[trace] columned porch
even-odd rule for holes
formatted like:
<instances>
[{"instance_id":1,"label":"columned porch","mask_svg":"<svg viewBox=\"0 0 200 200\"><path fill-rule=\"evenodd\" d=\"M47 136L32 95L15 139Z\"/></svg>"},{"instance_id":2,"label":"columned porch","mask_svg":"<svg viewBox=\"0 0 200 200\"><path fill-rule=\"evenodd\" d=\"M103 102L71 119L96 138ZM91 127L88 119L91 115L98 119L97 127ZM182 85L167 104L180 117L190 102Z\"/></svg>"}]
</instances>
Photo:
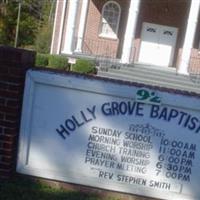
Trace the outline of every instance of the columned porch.
<instances>
[{"instance_id":1,"label":"columned porch","mask_svg":"<svg viewBox=\"0 0 200 200\"><path fill-rule=\"evenodd\" d=\"M94 37L93 29L91 30L89 26L92 22L92 13L95 9L96 15L101 15L101 7L99 7L103 1L93 0L68 0L68 15L66 23L67 24L66 29L63 33L63 38L64 44L60 52L69 55L84 55L93 57L96 59L109 59L115 63L127 64L138 63L142 63L148 66L151 65L158 65L162 68L161 64L166 60L165 67L171 67L176 68L176 71L181 74L187 74L190 66L200 62L200 58L193 53L191 54L196 31L196 26L198 19L200 5L200 1L196 0L185 0L181 1L167 0L162 1L157 0L151 1L151 4L144 0L130 0L122 1L127 3L126 10L123 15L124 20L120 28L124 30L118 30L118 38L109 40L108 38L103 38L98 35ZM165 33L163 40L158 42L158 38L161 38L161 33ZM150 55L153 51L158 52L157 47L160 48L159 52L163 52L161 54L157 53ZM170 40L165 36L170 36L174 33L174 38ZM153 35L154 31L158 31L157 37ZM161 62L156 63L155 61L161 58ZM149 61L149 57L156 57ZM77 21L76 17L78 13L79 18ZM194 69L198 72L198 66ZM176 12L178 8L180 12ZM150 31L148 33L145 29ZM99 24L101 22L97 20Z\"/></svg>"}]
</instances>

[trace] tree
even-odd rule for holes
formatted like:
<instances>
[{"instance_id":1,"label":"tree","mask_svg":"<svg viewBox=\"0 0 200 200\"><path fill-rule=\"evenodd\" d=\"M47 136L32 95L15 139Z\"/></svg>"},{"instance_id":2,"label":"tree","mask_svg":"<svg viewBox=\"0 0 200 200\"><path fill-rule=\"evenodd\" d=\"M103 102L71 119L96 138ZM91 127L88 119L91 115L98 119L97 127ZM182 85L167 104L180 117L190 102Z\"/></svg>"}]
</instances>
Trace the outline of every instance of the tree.
<instances>
[{"instance_id":1,"label":"tree","mask_svg":"<svg viewBox=\"0 0 200 200\"><path fill-rule=\"evenodd\" d=\"M40 1L36 0L1 0L0 3L0 44L14 45L16 31L19 1L21 2L21 14L19 22L19 26L18 45L20 47L30 47L35 48L34 44L38 49L48 49L50 45L50 42L52 26L51 20L48 18L52 18L55 2L54 0L44 0ZM39 38L43 38L42 40Z\"/></svg>"},{"instance_id":2,"label":"tree","mask_svg":"<svg viewBox=\"0 0 200 200\"><path fill-rule=\"evenodd\" d=\"M35 45L36 50L41 53L49 53L50 49L52 32L53 26L53 20L54 16L55 6L56 1L55 0L51 0L49 1L43 1L42 10L41 17L42 15L41 22L39 27L39 31L36 38Z\"/></svg>"},{"instance_id":3,"label":"tree","mask_svg":"<svg viewBox=\"0 0 200 200\"><path fill-rule=\"evenodd\" d=\"M6 13L6 8L5 3L4 5L1 1L0 6L0 43L5 43L6 39L5 24L5 13L6 15L5 11Z\"/></svg>"}]
</instances>

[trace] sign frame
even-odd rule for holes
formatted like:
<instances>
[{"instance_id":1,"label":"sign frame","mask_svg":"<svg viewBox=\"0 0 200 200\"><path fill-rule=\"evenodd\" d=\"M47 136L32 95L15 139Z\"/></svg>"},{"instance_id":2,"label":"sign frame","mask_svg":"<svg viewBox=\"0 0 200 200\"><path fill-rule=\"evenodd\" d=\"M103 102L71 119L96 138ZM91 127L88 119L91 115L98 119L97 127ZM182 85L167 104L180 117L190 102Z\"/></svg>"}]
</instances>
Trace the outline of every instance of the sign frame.
<instances>
[{"instance_id":1,"label":"sign frame","mask_svg":"<svg viewBox=\"0 0 200 200\"><path fill-rule=\"evenodd\" d=\"M126 185L122 190L121 185L117 184L110 185L110 183L104 180L88 179L88 177L79 174L76 176L68 174L64 174L59 171L51 171L38 169L29 165L28 161L30 152L31 134L34 134L31 129L32 125L32 114L34 109L33 107L35 99L35 93L39 85L44 85L52 87L60 87L69 90L73 90L87 92L94 94L109 96L112 98L127 99L127 100L136 101L136 96L138 89L145 89L156 92L156 94L161 100L161 105L167 105L196 111L200 112L200 102L198 97L188 93L180 91L156 87L146 86L142 84L124 82L122 81L114 81L105 79L86 76L70 73L66 75L48 71L36 70L30 70L27 72L26 79L23 105L20 132L18 157L17 168L17 172L30 175L42 177L50 179L79 184L103 189L140 195L145 196L167 199L169 198L168 194L152 194L150 189L141 189L141 187L136 185ZM178 194L174 194L169 197L176 200L195 200L196 197L184 196ZM147 102L145 98L145 104L151 104L151 102Z\"/></svg>"}]
</instances>

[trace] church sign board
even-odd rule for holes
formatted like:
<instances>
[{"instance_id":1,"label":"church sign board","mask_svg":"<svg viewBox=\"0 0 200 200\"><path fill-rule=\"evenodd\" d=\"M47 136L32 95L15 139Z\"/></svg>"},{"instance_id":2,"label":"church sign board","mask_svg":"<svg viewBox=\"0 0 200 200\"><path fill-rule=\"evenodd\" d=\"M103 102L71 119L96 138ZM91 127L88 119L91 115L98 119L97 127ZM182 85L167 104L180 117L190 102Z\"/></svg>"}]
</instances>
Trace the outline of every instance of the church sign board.
<instances>
[{"instance_id":1,"label":"church sign board","mask_svg":"<svg viewBox=\"0 0 200 200\"><path fill-rule=\"evenodd\" d=\"M35 70L29 70L26 77L26 81L22 115L17 170L20 173L89 186L116 191L170 200L195 200L200 199L200 192L199 188L200 182L200 102L198 97L177 91L142 86L138 84L113 81L104 79L71 74L59 74Z\"/></svg>"}]
</instances>

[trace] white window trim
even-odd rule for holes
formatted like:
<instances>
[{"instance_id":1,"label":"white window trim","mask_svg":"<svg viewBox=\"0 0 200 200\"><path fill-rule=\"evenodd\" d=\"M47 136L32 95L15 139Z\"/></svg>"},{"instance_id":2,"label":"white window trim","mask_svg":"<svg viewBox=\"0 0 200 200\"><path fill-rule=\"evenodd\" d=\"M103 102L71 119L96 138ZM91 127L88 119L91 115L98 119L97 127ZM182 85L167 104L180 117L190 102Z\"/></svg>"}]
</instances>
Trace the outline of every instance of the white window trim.
<instances>
[{"instance_id":1,"label":"white window trim","mask_svg":"<svg viewBox=\"0 0 200 200\"><path fill-rule=\"evenodd\" d=\"M103 5L103 6L101 14L100 28L99 31L99 37L107 38L112 39L117 39L118 37L118 32L119 26L121 15L121 7L119 3L115 1L109 1L107 2ZM119 14L117 22L116 33L110 34L112 33L107 34L100 32L102 31L102 27L103 15L105 7L110 3L114 3L119 9Z\"/></svg>"},{"instance_id":2,"label":"white window trim","mask_svg":"<svg viewBox=\"0 0 200 200\"><path fill-rule=\"evenodd\" d=\"M117 35L115 34L110 34L112 33L109 34L101 33L100 32L99 37L113 39L118 39Z\"/></svg>"}]
</instances>

